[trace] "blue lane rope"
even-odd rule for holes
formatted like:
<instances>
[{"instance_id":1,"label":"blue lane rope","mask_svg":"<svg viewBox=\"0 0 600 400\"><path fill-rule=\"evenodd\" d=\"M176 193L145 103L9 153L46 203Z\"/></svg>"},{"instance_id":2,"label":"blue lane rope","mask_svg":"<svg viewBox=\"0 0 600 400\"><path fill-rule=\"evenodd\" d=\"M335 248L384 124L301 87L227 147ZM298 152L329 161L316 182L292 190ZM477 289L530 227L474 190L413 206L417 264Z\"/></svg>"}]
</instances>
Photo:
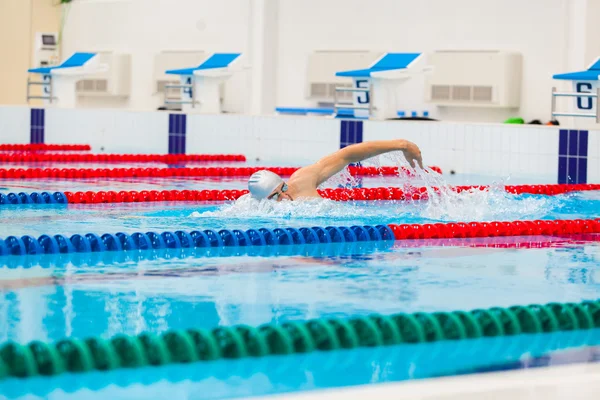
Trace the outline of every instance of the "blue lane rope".
<instances>
[{"instance_id":1,"label":"blue lane rope","mask_svg":"<svg viewBox=\"0 0 600 400\"><path fill-rule=\"evenodd\" d=\"M12 256L50 254L83 253L110 251L129 251L171 249L262 246L297 245L327 243L345 243L395 240L393 232L388 225L356 226L347 227L342 226L287 228L236 230L204 230L165 232L137 232L129 234L123 232L99 234L89 233L84 235L76 234L69 237L59 234L51 235L45 234L36 239L31 236L9 236L0 240L0 256Z\"/></svg>"},{"instance_id":2,"label":"blue lane rope","mask_svg":"<svg viewBox=\"0 0 600 400\"><path fill-rule=\"evenodd\" d=\"M0 193L0 205L7 204L5 205L12 204L12 205L19 204L69 204L66 195L62 192L37 192L27 193L21 192L17 193L9 192L11 193L4 194Z\"/></svg>"},{"instance_id":3,"label":"blue lane rope","mask_svg":"<svg viewBox=\"0 0 600 400\"><path fill-rule=\"evenodd\" d=\"M319 258L342 257L347 257L370 254L376 252L388 251L395 243L391 241L371 241L369 242L320 243L299 245L277 246L260 245L255 246L188 248L173 248L138 250L134 252L114 251L94 251L87 253L60 253L13 256L14 255L0 257L0 268L17 269L26 269L35 267L48 268L64 268L68 265L76 267L85 267L114 265L121 263L147 261L164 259L209 258L222 258L248 256L253 257L298 256Z\"/></svg>"}]
</instances>

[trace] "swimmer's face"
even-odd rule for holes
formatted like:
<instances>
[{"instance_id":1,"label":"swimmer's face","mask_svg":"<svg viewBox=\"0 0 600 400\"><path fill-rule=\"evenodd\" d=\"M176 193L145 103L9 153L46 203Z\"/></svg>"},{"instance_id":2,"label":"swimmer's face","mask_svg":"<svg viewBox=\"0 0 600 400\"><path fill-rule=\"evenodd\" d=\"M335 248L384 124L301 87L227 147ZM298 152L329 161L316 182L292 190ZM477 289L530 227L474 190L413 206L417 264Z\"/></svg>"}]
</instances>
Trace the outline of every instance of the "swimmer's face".
<instances>
[{"instance_id":1,"label":"swimmer's face","mask_svg":"<svg viewBox=\"0 0 600 400\"><path fill-rule=\"evenodd\" d=\"M276 188L267 198L269 200L274 200L278 202L279 202L285 199L285 200L289 200L291 201L292 199L287 192L288 190L288 185L284 182Z\"/></svg>"}]
</instances>

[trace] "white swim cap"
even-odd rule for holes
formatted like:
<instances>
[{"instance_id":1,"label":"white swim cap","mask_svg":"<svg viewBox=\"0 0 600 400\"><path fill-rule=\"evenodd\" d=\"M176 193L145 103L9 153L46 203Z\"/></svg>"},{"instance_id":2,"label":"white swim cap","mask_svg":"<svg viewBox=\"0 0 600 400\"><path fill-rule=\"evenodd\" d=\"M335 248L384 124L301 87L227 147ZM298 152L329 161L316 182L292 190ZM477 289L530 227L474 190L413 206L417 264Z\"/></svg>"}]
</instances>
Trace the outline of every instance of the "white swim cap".
<instances>
[{"instance_id":1,"label":"white swim cap","mask_svg":"<svg viewBox=\"0 0 600 400\"><path fill-rule=\"evenodd\" d=\"M269 196L284 180L278 175L270 171L265 170L261 170L253 174L249 179L248 184L248 188L253 197L259 199L263 199Z\"/></svg>"}]
</instances>

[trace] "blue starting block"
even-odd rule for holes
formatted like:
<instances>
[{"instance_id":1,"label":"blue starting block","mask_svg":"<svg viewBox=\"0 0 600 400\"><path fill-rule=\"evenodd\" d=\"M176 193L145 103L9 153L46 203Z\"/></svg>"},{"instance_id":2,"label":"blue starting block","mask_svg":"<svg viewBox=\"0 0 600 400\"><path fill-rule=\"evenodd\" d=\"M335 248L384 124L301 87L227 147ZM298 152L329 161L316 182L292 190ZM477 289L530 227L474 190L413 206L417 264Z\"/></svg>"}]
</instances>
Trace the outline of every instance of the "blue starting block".
<instances>
[{"instance_id":1,"label":"blue starting block","mask_svg":"<svg viewBox=\"0 0 600 400\"><path fill-rule=\"evenodd\" d=\"M233 66L241 57L241 53L214 53L199 66L181 69L167 70L166 74L176 75L180 76L180 85L166 85L166 88L180 89L181 95L181 100L173 100L165 99L165 105L174 104L181 104L183 112L217 113L221 113L219 85L234 73Z\"/></svg>"},{"instance_id":2,"label":"blue starting block","mask_svg":"<svg viewBox=\"0 0 600 400\"><path fill-rule=\"evenodd\" d=\"M55 66L28 69L28 73L38 74L42 76L42 81L32 81L29 77L27 83L27 102L31 99L42 99L47 104L51 104L58 107L69 108L75 107L76 103L76 82L86 76L106 71L109 67L100 65L98 63L97 53L78 52L72 55L59 65ZM43 86L43 95L30 95L30 86Z\"/></svg>"},{"instance_id":3,"label":"blue starting block","mask_svg":"<svg viewBox=\"0 0 600 400\"><path fill-rule=\"evenodd\" d=\"M600 108L597 103L600 97L600 56L586 69L588 70L557 74L553 75L553 79L572 81L573 88L573 92L558 92L554 86L552 89L552 117L564 116L590 118L595 118L596 123L600 123ZM574 106L575 112L556 112L556 97L571 97L575 98Z\"/></svg>"},{"instance_id":4,"label":"blue starting block","mask_svg":"<svg viewBox=\"0 0 600 400\"><path fill-rule=\"evenodd\" d=\"M366 69L362 69L337 72L335 76L353 78L353 88L336 87L334 101L334 111L337 115L338 109L349 108L353 109L356 117L381 119L394 118L397 114L396 94L399 85L413 76L427 70L427 68L420 70L416 67L422 59L422 53L386 53ZM337 92L353 92L353 104L342 104L337 101Z\"/></svg>"},{"instance_id":5,"label":"blue starting block","mask_svg":"<svg viewBox=\"0 0 600 400\"><path fill-rule=\"evenodd\" d=\"M275 110L277 113L284 114L306 115L310 114L325 115L330 115L334 112L333 108L314 108L292 107L276 107Z\"/></svg>"}]
</instances>

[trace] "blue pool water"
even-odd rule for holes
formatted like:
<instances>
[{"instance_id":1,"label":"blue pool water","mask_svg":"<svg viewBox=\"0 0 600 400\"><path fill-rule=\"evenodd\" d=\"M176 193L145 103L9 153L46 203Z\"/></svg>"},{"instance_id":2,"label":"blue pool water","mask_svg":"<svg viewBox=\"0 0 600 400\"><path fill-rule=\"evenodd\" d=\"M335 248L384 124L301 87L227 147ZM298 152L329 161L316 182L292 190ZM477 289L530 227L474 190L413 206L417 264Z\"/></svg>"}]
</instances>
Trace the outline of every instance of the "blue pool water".
<instances>
[{"instance_id":1,"label":"blue pool water","mask_svg":"<svg viewBox=\"0 0 600 400\"><path fill-rule=\"evenodd\" d=\"M165 231L203 229L248 229L262 227L274 228L278 226L293 227L339 225L365 225L461 221L476 221L595 218L600 210L600 191L573 193L556 196L528 195L513 195L503 191L485 192L459 193L452 202L435 204L425 201L336 202L327 200L289 203L257 203L248 199L226 204L186 203L182 202L164 203L131 203L84 205L5 205L0 208L0 238L12 235L72 234L150 231Z\"/></svg>"},{"instance_id":2,"label":"blue pool water","mask_svg":"<svg viewBox=\"0 0 600 400\"><path fill-rule=\"evenodd\" d=\"M128 190L165 190L176 189L201 190L224 189L246 189L247 178L241 177L170 177L168 178L110 178L66 180L60 179L29 179L25 180L9 179L0 179L0 193L11 192L42 190L67 191L90 191L111 190L115 191ZM498 182L508 185L527 184L549 184L556 183L556 176L545 176L532 178L514 177L493 177L485 175L463 174L454 174L444 173L443 181L450 185L487 185ZM379 187L400 186L405 183L420 184L419 180L415 178L386 176L382 177L369 177L357 177L354 183L358 187ZM322 187L337 187L338 181L326 182Z\"/></svg>"},{"instance_id":3,"label":"blue pool water","mask_svg":"<svg viewBox=\"0 0 600 400\"><path fill-rule=\"evenodd\" d=\"M314 256L284 255L274 257L269 254L211 257L205 254L181 258L113 259L107 264L88 258L80 262L54 260L53 266L42 262L39 267L5 269L0 285L5 290L0 311L3 320L0 339L9 339L25 343L32 340L54 340L69 336L82 338L92 336L110 337L118 333L137 334L147 330L158 333L169 329L208 328L241 324L257 325L323 317L353 317L372 313L389 314L401 312L468 310L474 307L491 307L553 302L577 302L597 299L600 288L600 272L593 268L600 260L600 243L580 242L557 242L554 247L522 250L459 246L445 247L424 245L415 249L391 244L355 249L329 248Z\"/></svg>"},{"instance_id":4,"label":"blue pool water","mask_svg":"<svg viewBox=\"0 0 600 400\"><path fill-rule=\"evenodd\" d=\"M600 298L600 235L581 237L534 237L479 239L456 241L416 241L267 247L259 249L217 249L0 257L0 341L58 340L66 337L113 336L120 333L164 332L170 329L209 328L239 324L256 325L324 317L349 317L379 313L458 310L539 303L593 300ZM600 331L588 331L380 348L181 365L72 376L0 381L0 398L31 398L26 395L57 398L152 398L156 397L227 398L405 380L473 372L532 360L529 364L543 363L563 352L600 344ZM204 229L237 229L339 225L471 221L596 218L600 209L600 192L582 192L557 196L513 195L497 191L464 193L433 201L336 203L328 201L260 205L246 199L233 204L162 203L2 206L0 210L0 237L23 235L165 231ZM80 181L2 181L0 192L44 190L110 190L243 188L244 180L172 179L168 180ZM395 186L401 178L363 178L364 186ZM490 184L493 179L480 177L466 182L449 177L453 184Z\"/></svg>"},{"instance_id":5,"label":"blue pool water","mask_svg":"<svg viewBox=\"0 0 600 400\"><path fill-rule=\"evenodd\" d=\"M31 378L26 385L15 379L0 383L0 398L30 399L35 398L70 399L125 399L138 398L151 399L160 398L215 399L255 396L357 385L375 384L499 369L508 366L514 368L530 368L564 363L564 352L567 351L571 360L585 363L600 358L600 329L584 333L574 332L537 335L525 335L514 338L491 338L474 340L459 344L441 342L429 344L396 346L376 349L365 349L250 359L159 367L72 376L64 375L52 378ZM573 351L574 343L587 343L590 347Z\"/></svg>"}]
</instances>

